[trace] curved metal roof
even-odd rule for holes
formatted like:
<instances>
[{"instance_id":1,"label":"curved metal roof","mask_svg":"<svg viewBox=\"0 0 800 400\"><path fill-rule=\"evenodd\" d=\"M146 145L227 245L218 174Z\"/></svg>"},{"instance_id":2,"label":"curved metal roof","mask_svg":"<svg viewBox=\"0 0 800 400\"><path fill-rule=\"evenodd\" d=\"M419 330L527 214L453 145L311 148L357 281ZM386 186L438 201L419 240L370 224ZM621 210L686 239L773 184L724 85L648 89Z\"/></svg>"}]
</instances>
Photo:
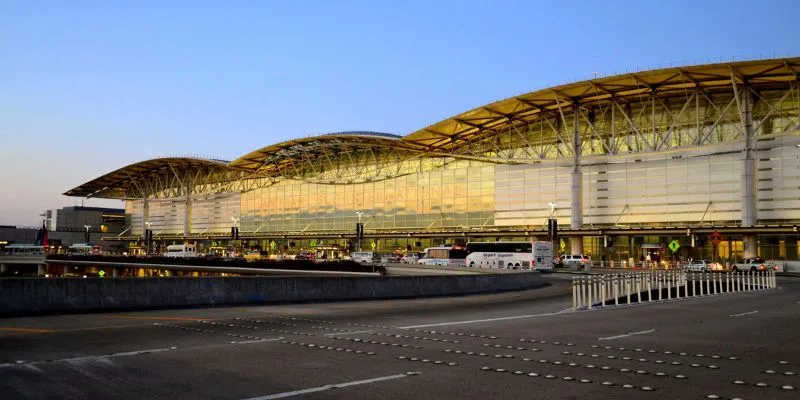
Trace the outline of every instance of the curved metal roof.
<instances>
[{"instance_id":1,"label":"curved metal roof","mask_svg":"<svg viewBox=\"0 0 800 400\"><path fill-rule=\"evenodd\" d=\"M267 169L279 169L283 165L306 162L320 157L329 156L336 153L337 149L352 148L380 148L403 149L418 151L418 146L408 143L403 143L400 136L382 133L353 131L354 132L340 132L290 140L264 147L231 161L230 166L255 172Z\"/></svg>"},{"instance_id":2,"label":"curved metal roof","mask_svg":"<svg viewBox=\"0 0 800 400\"><path fill-rule=\"evenodd\" d=\"M693 90L708 98L721 94L733 96L731 87L744 82L756 90L785 89L789 82L797 82L800 71L800 57L737 62L669 68L625 74L577 82L544 89L508 98L458 114L403 137L386 133L363 131L338 132L290 140L264 147L229 162L192 157L169 157L152 159L133 164L104 175L64 193L69 196L122 198L138 180L162 176L170 169L186 172L201 169L231 174L218 174L217 180L232 179L238 176L259 177L287 177L291 171L301 174L314 169L314 161L322 160L331 167L339 167L338 159L357 164L363 160L378 161L378 152L398 161L418 156L468 158L492 162L492 157L499 159L497 150L483 151L479 143L490 143L489 148L498 150L515 145L508 139L503 139L499 133L523 128L532 123L544 120L549 124L548 116L565 122L577 110L588 110L598 107L615 108L621 103L632 105L649 101L666 103ZM557 133L549 132L536 137L538 143L558 142ZM368 153L368 158L352 157Z\"/></svg>"},{"instance_id":3,"label":"curved metal roof","mask_svg":"<svg viewBox=\"0 0 800 400\"><path fill-rule=\"evenodd\" d=\"M645 95L648 99L653 94L661 98L679 95L685 95L685 91L699 89L711 94L717 88L729 91L732 78L758 88L798 80L800 69L800 57L791 58L736 62L669 68L611 76L552 87L505 99L458 114L405 136L402 140L425 146L432 150L453 150L504 129L537 120L542 114L571 113L574 107L601 106L608 105L611 99L639 101Z\"/></svg>"},{"instance_id":4,"label":"curved metal roof","mask_svg":"<svg viewBox=\"0 0 800 400\"><path fill-rule=\"evenodd\" d=\"M124 198L127 194L122 187L124 183L128 183L144 177L167 172L171 169L186 169L202 167L227 171L231 169L226 161L189 157L161 157L134 163L103 175L68 191L62 194L69 196L113 198Z\"/></svg>"}]
</instances>

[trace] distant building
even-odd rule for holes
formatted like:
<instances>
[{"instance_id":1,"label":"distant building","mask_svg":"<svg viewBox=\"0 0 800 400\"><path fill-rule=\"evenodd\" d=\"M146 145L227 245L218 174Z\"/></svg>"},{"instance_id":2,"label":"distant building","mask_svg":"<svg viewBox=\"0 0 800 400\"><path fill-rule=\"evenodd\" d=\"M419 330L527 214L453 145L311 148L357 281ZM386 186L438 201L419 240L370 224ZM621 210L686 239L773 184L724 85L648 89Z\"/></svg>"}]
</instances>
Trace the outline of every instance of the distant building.
<instances>
[{"instance_id":1,"label":"distant building","mask_svg":"<svg viewBox=\"0 0 800 400\"><path fill-rule=\"evenodd\" d=\"M121 242L110 240L101 240L102 237L113 237L122 233L125 228L125 210L113 208L72 206L59 209L46 210L42 215L44 225L48 231L48 244L56 249L60 246L65 247L79 243L98 243L106 250L121 249ZM9 244L35 244L37 236L37 231L41 229L41 225L30 227L23 227L4 225L0 225L0 247Z\"/></svg>"}]
</instances>

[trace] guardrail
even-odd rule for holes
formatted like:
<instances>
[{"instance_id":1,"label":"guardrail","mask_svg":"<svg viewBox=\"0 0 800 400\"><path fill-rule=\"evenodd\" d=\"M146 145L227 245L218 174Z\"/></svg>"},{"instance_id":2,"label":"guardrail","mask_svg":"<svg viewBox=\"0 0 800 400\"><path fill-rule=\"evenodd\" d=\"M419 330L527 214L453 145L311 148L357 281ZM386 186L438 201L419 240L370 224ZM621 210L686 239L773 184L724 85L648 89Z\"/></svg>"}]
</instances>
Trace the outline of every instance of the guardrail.
<instances>
[{"instance_id":1,"label":"guardrail","mask_svg":"<svg viewBox=\"0 0 800 400\"><path fill-rule=\"evenodd\" d=\"M727 293L754 291L776 288L775 271L739 272L741 273L725 272L650 271L630 273L577 276L572 281L573 297L573 309L577 310L635 303L670 300L679 298L694 297Z\"/></svg>"}]
</instances>

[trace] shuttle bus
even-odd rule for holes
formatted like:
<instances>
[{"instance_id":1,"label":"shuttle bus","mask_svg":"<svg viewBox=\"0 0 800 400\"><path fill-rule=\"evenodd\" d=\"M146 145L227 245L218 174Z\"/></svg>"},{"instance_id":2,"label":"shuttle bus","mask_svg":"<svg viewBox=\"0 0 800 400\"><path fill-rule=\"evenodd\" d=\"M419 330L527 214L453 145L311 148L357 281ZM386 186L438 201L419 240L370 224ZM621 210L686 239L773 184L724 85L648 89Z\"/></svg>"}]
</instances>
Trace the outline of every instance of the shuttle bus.
<instances>
[{"instance_id":1,"label":"shuttle bus","mask_svg":"<svg viewBox=\"0 0 800 400\"><path fill-rule=\"evenodd\" d=\"M493 268L532 269L547 271L552 271L552 243L543 241L535 242L471 242L467 244L467 252L466 265L470 267Z\"/></svg>"},{"instance_id":2,"label":"shuttle bus","mask_svg":"<svg viewBox=\"0 0 800 400\"><path fill-rule=\"evenodd\" d=\"M46 251L44 247L40 245L26 244L10 244L0 249L0 254L3 254L17 256L33 256L44 255Z\"/></svg>"},{"instance_id":3,"label":"shuttle bus","mask_svg":"<svg viewBox=\"0 0 800 400\"><path fill-rule=\"evenodd\" d=\"M69 255L78 255L76 256L85 255L102 255L102 250L100 246L95 244L87 243L82 243L80 244L74 244L68 247L67 251Z\"/></svg>"},{"instance_id":4,"label":"shuttle bus","mask_svg":"<svg viewBox=\"0 0 800 400\"><path fill-rule=\"evenodd\" d=\"M181 244L179 245L171 245L167 246L167 250L165 256L167 257L182 258L197 257L196 249L196 245L192 244Z\"/></svg>"},{"instance_id":5,"label":"shuttle bus","mask_svg":"<svg viewBox=\"0 0 800 400\"><path fill-rule=\"evenodd\" d=\"M418 259L418 264L428 265L451 266L464 266L467 255L467 250L461 247L453 246L441 246L439 247L431 247L425 249L422 257Z\"/></svg>"}]
</instances>

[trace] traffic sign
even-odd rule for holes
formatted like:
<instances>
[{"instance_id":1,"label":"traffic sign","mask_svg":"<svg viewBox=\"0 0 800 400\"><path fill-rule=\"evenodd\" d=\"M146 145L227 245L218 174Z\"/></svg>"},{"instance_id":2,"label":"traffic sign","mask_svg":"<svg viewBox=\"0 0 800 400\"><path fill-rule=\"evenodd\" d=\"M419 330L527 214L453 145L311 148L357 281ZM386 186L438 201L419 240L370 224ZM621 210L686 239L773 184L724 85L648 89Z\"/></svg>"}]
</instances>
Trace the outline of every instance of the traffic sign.
<instances>
[{"instance_id":1,"label":"traffic sign","mask_svg":"<svg viewBox=\"0 0 800 400\"><path fill-rule=\"evenodd\" d=\"M718 231L714 231L710 236L710 238L713 244L716 245L717 245L724 240L722 236Z\"/></svg>"},{"instance_id":2,"label":"traffic sign","mask_svg":"<svg viewBox=\"0 0 800 400\"><path fill-rule=\"evenodd\" d=\"M564 242L563 238L561 239L560 240L560 244L559 242L560 250L563 251L564 251L566 246L565 242Z\"/></svg>"},{"instance_id":3,"label":"traffic sign","mask_svg":"<svg viewBox=\"0 0 800 400\"><path fill-rule=\"evenodd\" d=\"M98 273L99 277L102 278L105 276L105 272L104 270L100 270Z\"/></svg>"},{"instance_id":4,"label":"traffic sign","mask_svg":"<svg viewBox=\"0 0 800 400\"><path fill-rule=\"evenodd\" d=\"M668 246L670 250L674 253L680 248L680 243L677 241L679 240L674 240L670 242Z\"/></svg>"},{"instance_id":5,"label":"traffic sign","mask_svg":"<svg viewBox=\"0 0 800 400\"><path fill-rule=\"evenodd\" d=\"M276 242L274 240L272 241L271 241L269 245L271 250L274 250L276 246Z\"/></svg>"}]
</instances>

